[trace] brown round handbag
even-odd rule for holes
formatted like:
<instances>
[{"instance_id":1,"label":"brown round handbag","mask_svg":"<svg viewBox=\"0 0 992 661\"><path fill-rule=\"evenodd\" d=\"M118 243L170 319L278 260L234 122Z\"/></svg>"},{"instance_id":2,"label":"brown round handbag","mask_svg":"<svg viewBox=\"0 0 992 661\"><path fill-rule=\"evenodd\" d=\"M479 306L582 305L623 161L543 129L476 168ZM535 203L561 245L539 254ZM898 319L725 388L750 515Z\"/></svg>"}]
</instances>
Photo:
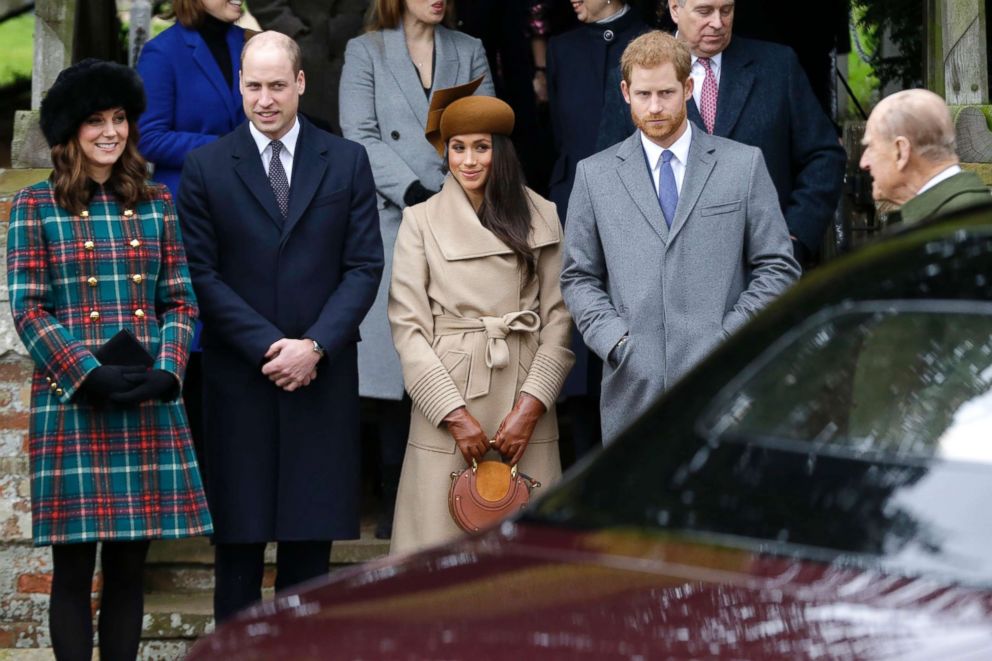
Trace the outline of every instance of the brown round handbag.
<instances>
[{"instance_id":1,"label":"brown round handbag","mask_svg":"<svg viewBox=\"0 0 992 661\"><path fill-rule=\"evenodd\" d=\"M461 529L470 532L477 532L494 525L523 508L529 502L531 490L541 486L539 482L518 471L516 465L510 466L500 461L490 460L477 462L473 459L471 467L451 473L452 480L449 493L449 508L452 518Z\"/></svg>"}]
</instances>

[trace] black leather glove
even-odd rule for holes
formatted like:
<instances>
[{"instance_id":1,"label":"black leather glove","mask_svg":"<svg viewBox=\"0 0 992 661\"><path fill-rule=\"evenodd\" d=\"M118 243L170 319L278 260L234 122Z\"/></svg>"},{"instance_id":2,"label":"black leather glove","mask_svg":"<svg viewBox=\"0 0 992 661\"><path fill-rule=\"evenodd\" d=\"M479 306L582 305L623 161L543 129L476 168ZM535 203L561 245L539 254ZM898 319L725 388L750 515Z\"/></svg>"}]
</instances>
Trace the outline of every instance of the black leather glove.
<instances>
[{"instance_id":1,"label":"black leather glove","mask_svg":"<svg viewBox=\"0 0 992 661\"><path fill-rule=\"evenodd\" d=\"M124 405L132 405L151 400L169 401L176 398L179 393L179 384L176 378L169 372L159 369L153 369L140 374L131 374L125 375L125 379L130 382L130 389L123 392L118 392L110 395L110 400L116 403Z\"/></svg>"},{"instance_id":2,"label":"black leather glove","mask_svg":"<svg viewBox=\"0 0 992 661\"><path fill-rule=\"evenodd\" d=\"M106 402L111 395L127 391L134 387L127 377L143 375L146 371L145 367L137 366L101 365L90 372L81 385L79 393L92 403Z\"/></svg>"},{"instance_id":3,"label":"black leather glove","mask_svg":"<svg viewBox=\"0 0 992 661\"><path fill-rule=\"evenodd\" d=\"M437 192L428 189L423 186L419 180L412 182L404 194L404 202L406 206L411 206L426 201Z\"/></svg>"}]
</instances>

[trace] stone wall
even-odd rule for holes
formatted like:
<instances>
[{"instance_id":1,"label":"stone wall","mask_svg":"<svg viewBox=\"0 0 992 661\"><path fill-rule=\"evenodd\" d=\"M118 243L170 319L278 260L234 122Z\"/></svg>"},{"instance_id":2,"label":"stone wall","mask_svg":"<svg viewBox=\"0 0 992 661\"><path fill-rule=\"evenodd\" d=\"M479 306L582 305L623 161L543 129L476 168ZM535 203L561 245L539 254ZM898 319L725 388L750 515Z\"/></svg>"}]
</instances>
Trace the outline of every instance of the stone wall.
<instances>
[{"instance_id":1,"label":"stone wall","mask_svg":"<svg viewBox=\"0 0 992 661\"><path fill-rule=\"evenodd\" d=\"M31 543L30 486L26 441L29 410L30 383L33 365L15 334L10 314L5 267L0 276L0 648L21 647L44 647L49 644L47 623L48 597L51 581L50 554L47 549L34 549ZM6 237L12 193L8 184L0 189L0 263L6 264ZM28 182L10 182L0 171L0 181L15 185ZM24 178L42 178L37 171L24 174Z\"/></svg>"}]
</instances>

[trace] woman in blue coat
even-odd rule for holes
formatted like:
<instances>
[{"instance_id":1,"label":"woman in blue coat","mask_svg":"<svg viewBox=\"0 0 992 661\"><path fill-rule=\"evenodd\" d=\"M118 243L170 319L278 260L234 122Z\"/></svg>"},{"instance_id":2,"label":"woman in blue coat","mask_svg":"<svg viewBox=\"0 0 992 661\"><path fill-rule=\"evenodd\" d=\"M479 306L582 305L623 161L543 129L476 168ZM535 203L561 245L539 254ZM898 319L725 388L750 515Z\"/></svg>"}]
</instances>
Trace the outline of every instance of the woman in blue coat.
<instances>
[{"instance_id":1,"label":"woman in blue coat","mask_svg":"<svg viewBox=\"0 0 992 661\"><path fill-rule=\"evenodd\" d=\"M145 45L137 64L137 69L144 82L148 101L147 108L138 125L140 134L139 149L144 157L155 166L153 179L166 185L173 196L177 195L181 169L186 156L192 150L230 132L245 120L238 78L240 54L245 38L245 30L233 24L241 15L241 4L225 0L173 0L177 22Z\"/></svg>"},{"instance_id":2,"label":"woman in blue coat","mask_svg":"<svg viewBox=\"0 0 992 661\"><path fill-rule=\"evenodd\" d=\"M549 111L558 155L549 184L549 198L556 204L559 216L567 224L567 207L578 162L628 137L634 130L629 109L620 92L620 58L629 42L648 29L637 11L622 0L585 0L571 3L582 25L549 40L547 54ZM572 346L577 362L562 391L565 402L562 408L570 418L576 458L600 443L598 413L599 363L587 350L576 330Z\"/></svg>"},{"instance_id":3,"label":"woman in blue coat","mask_svg":"<svg viewBox=\"0 0 992 661\"><path fill-rule=\"evenodd\" d=\"M173 7L178 22L147 43L139 58L136 69L144 81L147 97L147 110L139 121L139 149L145 159L154 164L153 180L165 184L173 197L177 197L182 166L189 152L230 132L245 121L239 84L240 55L245 39L245 30L233 24L241 15L241 3L224 0L174 0ZM201 323L197 322L183 392L191 429L198 448L202 437L202 374L200 340Z\"/></svg>"}]
</instances>

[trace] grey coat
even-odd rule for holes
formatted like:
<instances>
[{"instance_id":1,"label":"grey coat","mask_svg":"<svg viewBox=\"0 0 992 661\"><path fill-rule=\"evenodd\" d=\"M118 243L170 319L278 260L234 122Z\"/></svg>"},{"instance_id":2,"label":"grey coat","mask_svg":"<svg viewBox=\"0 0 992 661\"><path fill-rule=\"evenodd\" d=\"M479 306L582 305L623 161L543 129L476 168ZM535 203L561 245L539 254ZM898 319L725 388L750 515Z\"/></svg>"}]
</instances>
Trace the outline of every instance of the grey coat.
<instances>
[{"instance_id":1,"label":"grey coat","mask_svg":"<svg viewBox=\"0 0 992 661\"><path fill-rule=\"evenodd\" d=\"M561 287L565 301L588 346L604 361L601 408L604 441L609 442L711 349L799 278L800 270L793 256L788 231L760 150L693 129L688 161L672 229L666 227L638 134L579 163L569 203ZM615 368L607 358L622 336L628 335Z\"/></svg>"},{"instance_id":2,"label":"grey coat","mask_svg":"<svg viewBox=\"0 0 992 661\"><path fill-rule=\"evenodd\" d=\"M428 101L408 52L403 31L401 27L366 34L348 41L340 86L340 121L344 136L365 145L369 156L376 184L380 225L386 260L386 269L374 304L361 327L362 341L359 346L360 393L363 397L398 400L403 396L402 372L393 344L386 313L393 249L404 206L403 197L409 186L418 179L429 190L440 190L444 177L441 158L424 136L428 106ZM486 77L476 94L495 95L482 41L439 26L435 30L435 60L433 90L465 83L482 75Z\"/></svg>"}]
</instances>

